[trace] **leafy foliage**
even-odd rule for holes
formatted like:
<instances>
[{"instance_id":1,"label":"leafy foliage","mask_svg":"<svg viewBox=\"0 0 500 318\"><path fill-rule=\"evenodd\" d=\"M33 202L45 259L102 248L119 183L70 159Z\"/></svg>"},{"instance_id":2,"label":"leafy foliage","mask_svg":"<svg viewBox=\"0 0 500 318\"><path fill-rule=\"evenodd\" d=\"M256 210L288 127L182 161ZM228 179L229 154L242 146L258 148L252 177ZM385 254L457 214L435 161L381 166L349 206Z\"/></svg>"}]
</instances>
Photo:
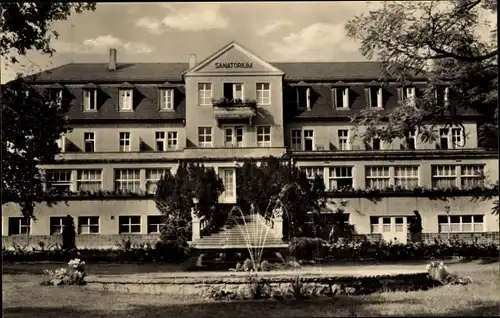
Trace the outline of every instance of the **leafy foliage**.
<instances>
[{"instance_id":1,"label":"leafy foliage","mask_svg":"<svg viewBox=\"0 0 500 318\"><path fill-rule=\"evenodd\" d=\"M349 37L361 41L361 54L370 59L375 56L382 62L383 70L381 77L385 82L395 81L402 85L408 85L408 81L414 76L429 77L429 83L426 89L416 96L415 102L406 101L386 116L377 115L373 110L366 109L357 117L352 119L355 124L368 128L361 136L366 140L378 135L382 140L390 142L397 138L404 140L417 127L420 138L425 142L435 138L435 127L442 124L460 126L463 112L471 110L482 115L479 131L480 142L483 147L494 148L498 147L497 72L497 27L491 29L491 36L486 39L482 38L478 30L479 26L485 25L482 13L497 13L496 1L488 0L455 0L457 1L384 2L380 8L354 17L345 26ZM445 103L435 98L435 93L443 83L449 87L449 100Z\"/></svg>"},{"instance_id":2,"label":"leafy foliage","mask_svg":"<svg viewBox=\"0 0 500 318\"><path fill-rule=\"evenodd\" d=\"M34 203L45 201L50 205L54 203L52 194L43 194L43 187L44 177L39 168L40 163L53 160L59 149L56 142L68 130L65 126L67 122L65 115L66 107L65 103L56 103L50 94L35 91L31 86L37 77L24 78L20 76L15 80L1 87L2 126L1 140L2 164L2 203L12 202L19 204L23 215L34 218ZM57 38L57 32L50 30L51 24L55 21L65 20L73 11L80 13L86 10L95 10L95 3L37 2L2 2L0 6L2 17L0 24L2 31L0 35L0 54L6 65L19 63L15 55L24 55L31 50L35 50L43 54L51 55L54 51L51 45L52 35Z\"/></svg>"},{"instance_id":3,"label":"leafy foliage","mask_svg":"<svg viewBox=\"0 0 500 318\"><path fill-rule=\"evenodd\" d=\"M259 159L259 166L255 160L246 160L241 168L237 170L237 186L238 204L247 213L252 205L260 213L264 215L278 199L284 204L286 211L283 216L286 221L284 224L289 224L289 236L299 236L308 234L304 224L310 220L308 212L312 212L312 219L318 220L314 216L319 214L320 208L324 205L325 191L324 181L319 176L311 183L307 178L304 172L295 166L292 166L280 159L272 157Z\"/></svg>"},{"instance_id":4,"label":"leafy foliage","mask_svg":"<svg viewBox=\"0 0 500 318\"><path fill-rule=\"evenodd\" d=\"M80 13L89 10L95 10L97 4L90 2L81 2L77 3L67 2L1 2L0 7L2 14L2 18L0 23L2 31L0 38L0 56L6 57L12 54L24 55L31 50L36 50L43 54L47 54L51 55L56 51L52 48L51 43L53 36L57 39L59 35L56 31L51 30L52 23L56 21L66 20L73 12ZM10 63L17 63L17 59L13 56L10 56Z\"/></svg>"},{"instance_id":5,"label":"leafy foliage","mask_svg":"<svg viewBox=\"0 0 500 318\"><path fill-rule=\"evenodd\" d=\"M164 243L175 241L187 242L191 236L191 210L195 208L199 218L202 217L212 218L217 211L218 199L224 189L222 181L217 175L213 168L206 168L202 165L192 164L188 164L181 162L174 177L170 172L169 172L161 178L157 185L157 189L155 195L155 200L158 210L162 213L164 223L161 229L161 238ZM198 201L195 207L193 200L195 197Z\"/></svg>"}]
</instances>

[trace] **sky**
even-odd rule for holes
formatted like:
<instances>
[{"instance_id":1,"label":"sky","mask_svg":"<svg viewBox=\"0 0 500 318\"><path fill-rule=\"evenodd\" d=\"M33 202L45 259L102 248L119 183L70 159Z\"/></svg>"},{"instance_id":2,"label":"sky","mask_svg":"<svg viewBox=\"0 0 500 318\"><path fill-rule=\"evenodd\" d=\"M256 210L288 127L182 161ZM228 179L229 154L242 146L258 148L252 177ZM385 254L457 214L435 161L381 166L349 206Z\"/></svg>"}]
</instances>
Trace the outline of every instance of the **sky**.
<instances>
[{"instance_id":1,"label":"sky","mask_svg":"<svg viewBox=\"0 0 500 318\"><path fill-rule=\"evenodd\" d=\"M344 28L345 23L353 17L381 5L380 2L369 3L364 1L333 1L331 2L274 2L178 3L98 3L95 11L71 15L67 20L54 23L53 28L61 35L52 44L57 52L51 57L32 52L25 57L20 58L21 64L13 67L2 65L1 83L4 83L14 78L17 72L29 74L56 67L63 64L83 62L106 63L109 58L109 48L117 48L117 62L188 62L190 54L196 54L198 62L232 41L236 41L268 62L321 61L361 61L365 60L359 52L359 43L347 38Z\"/></svg>"}]
</instances>

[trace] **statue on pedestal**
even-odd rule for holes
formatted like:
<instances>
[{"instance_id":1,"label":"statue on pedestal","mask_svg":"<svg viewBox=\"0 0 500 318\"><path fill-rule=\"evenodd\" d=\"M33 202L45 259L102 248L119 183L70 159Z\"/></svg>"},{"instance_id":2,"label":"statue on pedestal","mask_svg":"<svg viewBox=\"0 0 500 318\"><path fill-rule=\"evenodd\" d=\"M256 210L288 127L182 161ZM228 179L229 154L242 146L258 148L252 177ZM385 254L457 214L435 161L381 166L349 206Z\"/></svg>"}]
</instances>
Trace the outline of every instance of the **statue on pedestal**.
<instances>
[{"instance_id":1,"label":"statue on pedestal","mask_svg":"<svg viewBox=\"0 0 500 318\"><path fill-rule=\"evenodd\" d=\"M280 206L276 207L274 210L274 214L275 218L282 218L283 216L283 209L280 204Z\"/></svg>"},{"instance_id":2,"label":"statue on pedestal","mask_svg":"<svg viewBox=\"0 0 500 318\"><path fill-rule=\"evenodd\" d=\"M200 218L197 216L197 212L193 206L191 209L191 216L193 221L197 220Z\"/></svg>"}]
</instances>

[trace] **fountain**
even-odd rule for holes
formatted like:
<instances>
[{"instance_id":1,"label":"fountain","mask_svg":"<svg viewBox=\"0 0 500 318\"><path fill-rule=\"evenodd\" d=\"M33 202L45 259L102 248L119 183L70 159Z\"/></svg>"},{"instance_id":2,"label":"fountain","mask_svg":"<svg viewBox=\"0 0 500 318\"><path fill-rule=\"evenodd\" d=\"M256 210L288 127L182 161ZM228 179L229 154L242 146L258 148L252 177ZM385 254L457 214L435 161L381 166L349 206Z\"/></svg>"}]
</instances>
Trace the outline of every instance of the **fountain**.
<instances>
[{"instance_id":1,"label":"fountain","mask_svg":"<svg viewBox=\"0 0 500 318\"><path fill-rule=\"evenodd\" d=\"M252 269L257 273L260 269L260 265L263 259L264 249L269 246L267 244L271 239L275 247L277 242L281 243L283 235L283 212L288 213L285 206L279 198L275 200L270 199L263 217L256 209L253 203L250 208L250 215L245 216L240 207L235 206L230 210L226 224L224 233L226 242L225 249L231 248L231 239L235 239L234 234L237 229L238 238L243 238L245 249L248 251ZM274 205L272 209L270 208L274 200ZM230 229L235 229L231 233ZM282 259L281 255L277 255Z\"/></svg>"}]
</instances>

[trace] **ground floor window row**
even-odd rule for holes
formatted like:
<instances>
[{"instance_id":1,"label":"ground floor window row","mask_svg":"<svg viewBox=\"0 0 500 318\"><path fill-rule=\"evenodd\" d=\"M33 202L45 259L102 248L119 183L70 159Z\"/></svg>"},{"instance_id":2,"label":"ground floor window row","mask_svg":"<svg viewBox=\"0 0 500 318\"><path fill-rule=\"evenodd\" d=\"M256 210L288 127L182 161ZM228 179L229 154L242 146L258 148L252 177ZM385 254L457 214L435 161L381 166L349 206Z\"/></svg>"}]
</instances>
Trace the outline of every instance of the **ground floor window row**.
<instances>
[{"instance_id":1,"label":"ground floor window row","mask_svg":"<svg viewBox=\"0 0 500 318\"><path fill-rule=\"evenodd\" d=\"M484 215L437 215L438 233L453 233L484 232L485 228ZM119 216L116 223L118 234L141 234L142 222L147 221L147 234L159 234L162 221L161 215L133 216ZM374 234L381 233L407 233L408 220L408 216L370 216L370 233ZM100 216L82 216L75 219L75 226L78 234L100 234ZM22 217L8 217L8 235L18 235L27 234L31 232L32 221ZM64 217L55 216L50 218L50 235L61 235L64 228ZM350 223L349 217L349 213L346 213L344 222ZM326 223L330 214L323 214Z\"/></svg>"},{"instance_id":2,"label":"ground floor window row","mask_svg":"<svg viewBox=\"0 0 500 318\"><path fill-rule=\"evenodd\" d=\"M420 167L417 165L400 165L396 166L364 166L365 187L373 189L383 189L392 186L398 186L405 189L412 189L422 185L420 181ZM431 165L431 186L434 188L447 188L451 187L470 188L480 186L484 183L484 165ZM313 180L317 175L324 179L326 188L331 189L354 188L358 187L355 183L354 172L355 168L352 166L345 166L341 167L301 167L309 179Z\"/></svg>"},{"instance_id":3,"label":"ground floor window row","mask_svg":"<svg viewBox=\"0 0 500 318\"><path fill-rule=\"evenodd\" d=\"M101 221L101 217L97 216L82 216L74 219L75 229L78 234L100 234ZM119 216L116 223L118 234L133 234L142 232L141 225L143 221L143 217L139 216ZM8 217L8 235L19 235L31 233L32 221L26 218L20 217ZM160 233L160 227L162 223L161 215L149 215L145 217L147 224L147 234L156 234ZM59 216L53 216L55 217L50 217L49 224L50 235L58 235L62 234L64 227L64 221L65 217Z\"/></svg>"},{"instance_id":4,"label":"ground floor window row","mask_svg":"<svg viewBox=\"0 0 500 318\"><path fill-rule=\"evenodd\" d=\"M392 186L398 186L405 189L411 189L422 185L420 180L422 176L418 165L400 165L396 166L364 166L365 188L382 189ZM431 165L431 187L436 188L446 188L453 187L470 188L482 185L484 181L484 165ZM103 174L101 169L81 169L77 170L47 170L47 178L50 182L50 186L59 188L64 191L85 191L96 192L103 189ZM141 169L114 169L114 189L126 192L138 192L143 188L150 193L155 193L156 185L162 176L166 174L169 168L155 168L151 169L143 169L145 175L141 175ZM323 178L327 189L357 188L354 176L355 168L351 166L322 167L301 167L311 181L317 175ZM232 178L230 184L224 180L226 188L233 192L236 185Z\"/></svg>"}]
</instances>

